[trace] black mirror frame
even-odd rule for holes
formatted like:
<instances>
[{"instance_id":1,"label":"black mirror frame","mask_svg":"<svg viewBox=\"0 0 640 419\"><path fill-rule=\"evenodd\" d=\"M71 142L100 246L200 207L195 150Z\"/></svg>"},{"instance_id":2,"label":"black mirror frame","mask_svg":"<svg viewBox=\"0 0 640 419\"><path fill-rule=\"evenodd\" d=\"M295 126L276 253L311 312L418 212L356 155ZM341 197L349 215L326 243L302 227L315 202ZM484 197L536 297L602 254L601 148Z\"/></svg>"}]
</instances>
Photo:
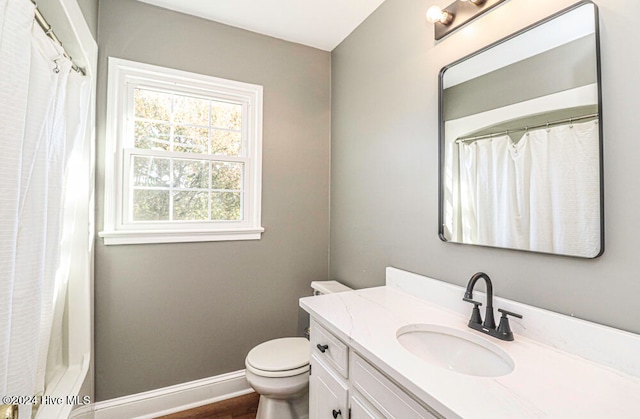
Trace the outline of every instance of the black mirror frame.
<instances>
[{"instance_id":1,"label":"black mirror frame","mask_svg":"<svg viewBox=\"0 0 640 419\"><path fill-rule=\"evenodd\" d=\"M592 0L582 0L571 6L532 24L477 51L459 59L443 67L439 72L438 91L439 144L438 179L438 230L439 238L444 242L527 252L585 259L595 259L602 255L605 249L605 230L604 191L603 120L601 62L600 43L599 14L597 5ZM599 148L600 216L600 249L598 254L592 257L541 252L523 249L497 247L467 243L451 242L444 236L444 193L443 182L445 137L444 128L445 124L444 117L444 108L443 97L444 85L443 81L445 72L450 68L527 32L558 17L586 5L592 5L594 9L595 26L594 24L598 106Z\"/></svg>"}]
</instances>

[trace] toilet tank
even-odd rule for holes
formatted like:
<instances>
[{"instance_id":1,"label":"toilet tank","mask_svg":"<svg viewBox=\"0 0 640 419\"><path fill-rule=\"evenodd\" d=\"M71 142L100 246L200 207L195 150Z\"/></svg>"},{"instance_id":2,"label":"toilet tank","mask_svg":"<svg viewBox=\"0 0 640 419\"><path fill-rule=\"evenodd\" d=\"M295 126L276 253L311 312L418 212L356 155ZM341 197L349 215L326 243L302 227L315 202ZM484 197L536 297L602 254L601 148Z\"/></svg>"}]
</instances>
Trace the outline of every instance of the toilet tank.
<instances>
[{"instance_id":1,"label":"toilet tank","mask_svg":"<svg viewBox=\"0 0 640 419\"><path fill-rule=\"evenodd\" d=\"M334 280L328 281L311 281L311 287L313 290L313 295L320 295L351 291L352 289L339 282Z\"/></svg>"},{"instance_id":2,"label":"toilet tank","mask_svg":"<svg viewBox=\"0 0 640 419\"><path fill-rule=\"evenodd\" d=\"M343 292L354 290L337 281L333 280L327 281L311 281L311 287L313 290L313 296L328 294ZM309 339L310 329L308 325L308 314L307 317L307 327L304 328L304 334L307 339Z\"/></svg>"}]
</instances>

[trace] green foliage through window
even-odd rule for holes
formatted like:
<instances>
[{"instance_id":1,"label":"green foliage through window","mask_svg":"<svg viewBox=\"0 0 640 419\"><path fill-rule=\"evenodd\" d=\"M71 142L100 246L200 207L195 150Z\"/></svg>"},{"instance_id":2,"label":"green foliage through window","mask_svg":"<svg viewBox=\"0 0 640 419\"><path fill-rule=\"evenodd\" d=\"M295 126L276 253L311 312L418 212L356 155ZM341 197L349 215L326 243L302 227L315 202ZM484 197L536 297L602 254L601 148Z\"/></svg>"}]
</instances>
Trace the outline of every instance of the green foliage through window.
<instances>
[{"instance_id":1,"label":"green foliage through window","mask_svg":"<svg viewBox=\"0 0 640 419\"><path fill-rule=\"evenodd\" d=\"M134 148L150 152L137 154L132 152L131 162L132 212L133 221L236 221L242 219L244 163L235 161L225 161L225 156L240 157L244 154L242 142L242 105L215 100L147 89L135 88L134 93L134 111L133 132ZM183 153L185 158L179 157L170 153Z\"/></svg>"}]
</instances>

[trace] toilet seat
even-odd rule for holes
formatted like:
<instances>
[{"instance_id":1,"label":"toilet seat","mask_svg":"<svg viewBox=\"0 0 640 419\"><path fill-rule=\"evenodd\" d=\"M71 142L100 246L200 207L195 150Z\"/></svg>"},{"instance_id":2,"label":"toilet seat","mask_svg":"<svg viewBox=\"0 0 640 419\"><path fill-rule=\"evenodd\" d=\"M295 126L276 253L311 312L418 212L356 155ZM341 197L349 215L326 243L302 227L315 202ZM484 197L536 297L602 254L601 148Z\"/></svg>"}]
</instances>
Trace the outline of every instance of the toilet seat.
<instances>
[{"instance_id":1,"label":"toilet seat","mask_svg":"<svg viewBox=\"0 0 640 419\"><path fill-rule=\"evenodd\" d=\"M309 370L310 343L306 338L298 337L292 338L281 338L268 341L261 344L252 349L248 354L245 361L246 368L254 374L263 377L289 377L305 373Z\"/></svg>"}]
</instances>

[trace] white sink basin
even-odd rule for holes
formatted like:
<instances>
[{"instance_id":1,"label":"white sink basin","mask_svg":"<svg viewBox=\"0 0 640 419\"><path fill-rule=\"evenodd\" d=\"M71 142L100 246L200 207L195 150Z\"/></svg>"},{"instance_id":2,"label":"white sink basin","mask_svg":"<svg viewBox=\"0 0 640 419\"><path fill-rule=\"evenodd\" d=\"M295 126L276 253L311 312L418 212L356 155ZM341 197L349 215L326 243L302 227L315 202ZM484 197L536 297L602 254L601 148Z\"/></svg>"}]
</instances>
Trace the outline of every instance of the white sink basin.
<instances>
[{"instance_id":1,"label":"white sink basin","mask_svg":"<svg viewBox=\"0 0 640 419\"><path fill-rule=\"evenodd\" d=\"M399 342L405 349L422 360L436 366L467 375L487 377L495 377L508 374L514 370L514 362L507 353L499 347L481 336L471 333L447 327L430 324L412 324L403 327L398 330L396 335Z\"/></svg>"}]
</instances>

